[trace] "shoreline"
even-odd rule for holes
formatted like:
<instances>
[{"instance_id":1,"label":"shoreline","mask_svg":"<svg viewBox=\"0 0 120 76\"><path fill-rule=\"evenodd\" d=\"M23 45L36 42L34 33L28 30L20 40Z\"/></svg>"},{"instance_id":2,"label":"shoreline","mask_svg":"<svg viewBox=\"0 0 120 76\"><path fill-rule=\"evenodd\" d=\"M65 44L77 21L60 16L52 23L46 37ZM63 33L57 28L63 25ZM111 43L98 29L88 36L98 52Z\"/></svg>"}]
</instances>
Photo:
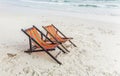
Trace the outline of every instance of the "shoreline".
<instances>
[{"instance_id":1,"label":"shoreline","mask_svg":"<svg viewBox=\"0 0 120 76\"><path fill-rule=\"evenodd\" d=\"M118 15L113 15L115 14L111 15L113 14L109 15L104 14L106 15L93 14L89 14L85 13L85 14L77 12L63 11L44 9L42 8L41 10L36 8L37 9L28 7L23 7L17 6L17 7L9 5L5 5L7 6L4 6L0 8L0 15L1 17L4 16L2 17L7 16L42 16L40 15L45 16L57 16L72 17L79 18L87 20L92 20L105 22L112 23L120 24L120 20L119 22L120 18L120 16ZM116 10L115 12L117 12Z\"/></svg>"},{"instance_id":2,"label":"shoreline","mask_svg":"<svg viewBox=\"0 0 120 76\"><path fill-rule=\"evenodd\" d=\"M56 11L52 11L44 10L39 11L35 9L31 9L27 10L27 8L24 8L24 9L16 7L8 10L5 9L1 10L1 8L0 7L0 12L2 11L2 13L0 13L0 42L0 74L3 76L80 76L111 76L120 76L120 54L120 41L120 28L119 24L120 24L117 20L119 20L119 17L109 16L105 16L85 15L73 13L68 12L68 13ZM48 24L53 24L63 32L63 33L69 37L73 37L75 39L71 40L78 46L76 48L70 45L68 42L64 44L67 49L70 50L70 53L66 54L61 53L58 57L58 60L62 62L64 64L61 66L59 65L50 58L47 54L43 52L33 53L29 55L23 52L28 49L29 49L28 42L28 37L20 30L22 29L30 27L35 24L39 29L45 33L45 29L44 31L41 26L50 25ZM54 55L56 55L59 51L57 48L54 52L50 52ZM14 56L12 57L7 54L13 54ZM22 11L25 10L25 12Z\"/></svg>"}]
</instances>

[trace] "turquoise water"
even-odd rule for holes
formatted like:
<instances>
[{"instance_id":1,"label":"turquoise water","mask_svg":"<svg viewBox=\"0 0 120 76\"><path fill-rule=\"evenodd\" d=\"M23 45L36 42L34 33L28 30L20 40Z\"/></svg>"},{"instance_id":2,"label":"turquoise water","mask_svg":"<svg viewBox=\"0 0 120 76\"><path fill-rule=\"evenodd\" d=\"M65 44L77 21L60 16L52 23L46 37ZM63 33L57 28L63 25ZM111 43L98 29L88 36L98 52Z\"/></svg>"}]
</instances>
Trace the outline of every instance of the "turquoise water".
<instances>
[{"instance_id":1,"label":"turquoise water","mask_svg":"<svg viewBox=\"0 0 120 76\"><path fill-rule=\"evenodd\" d=\"M0 1L5 2L7 2L13 4L21 5L22 7L22 5L25 6L25 5L28 6L32 7L31 6L35 7L36 6L37 8L39 4L39 6L43 4L46 6L47 5L52 5L50 6L56 5L57 7L57 5L62 7L63 6L79 7L84 7L88 8L86 7L100 8L120 8L120 0L0 0Z\"/></svg>"},{"instance_id":2,"label":"turquoise water","mask_svg":"<svg viewBox=\"0 0 120 76\"><path fill-rule=\"evenodd\" d=\"M87 13L106 15L106 14L111 15L120 15L119 10L120 12L120 0L0 0L1 3L11 4L11 5L23 7L28 7L37 9L41 9L56 10L63 11L74 12L83 13Z\"/></svg>"}]
</instances>

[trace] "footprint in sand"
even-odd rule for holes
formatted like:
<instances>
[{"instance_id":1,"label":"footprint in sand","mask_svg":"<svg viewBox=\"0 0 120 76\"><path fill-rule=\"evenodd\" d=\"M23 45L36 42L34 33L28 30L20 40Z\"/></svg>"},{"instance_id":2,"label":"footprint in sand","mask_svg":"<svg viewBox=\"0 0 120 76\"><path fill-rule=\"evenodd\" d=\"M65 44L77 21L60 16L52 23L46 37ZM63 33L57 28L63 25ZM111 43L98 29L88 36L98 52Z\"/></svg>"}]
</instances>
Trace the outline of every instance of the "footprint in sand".
<instances>
[{"instance_id":1,"label":"footprint in sand","mask_svg":"<svg viewBox=\"0 0 120 76\"><path fill-rule=\"evenodd\" d=\"M114 71L112 76L120 76L120 72L119 74L117 71Z\"/></svg>"},{"instance_id":2,"label":"footprint in sand","mask_svg":"<svg viewBox=\"0 0 120 76\"><path fill-rule=\"evenodd\" d=\"M113 76L111 73L107 72L103 72L101 73L105 76Z\"/></svg>"},{"instance_id":3,"label":"footprint in sand","mask_svg":"<svg viewBox=\"0 0 120 76\"><path fill-rule=\"evenodd\" d=\"M92 41L94 45L94 46L99 47L101 47L101 42L97 42L96 40L92 40Z\"/></svg>"},{"instance_id":4,"label":"footprint in sand","mask_svg":"<svg viewBox=\"0 0 120 76\"><path fill-rule=\"evenodd\" d=\"M95 67L91 65L92 66L88 65L90 66L86 65L85 68L86 66L86 71L92 71L96 68Z\"/></svg>"},{"instance_id":5,"label":"footprint in sand","mask_svg":"<svg viewBox=\"0 0 120 76\"><path fill-rule=\"evenodd\" d=\"M111 73L109 72L103 72L101 73L105 76L120 76L120 73L119 75L117 71L115 71Z\"/></svg>"},{"instance_id":6,"label":"footprint in sand","mask_svg":"<svg viewBox=\"0 0 120 76\"><path fill-rule=\"evenodd\" d=\"M40 76L36 71L29 67L25 67L24 69L23 67L23 71L26 76Z\"/></svg>"},{"instance_id":7,"label":"footprint in sand","mask_svg":"<svg viewBox=\"0 0 120 76\"><path fill-rule=\"evenodd\" d=\"M93 27L86 27L86 29L92 30L96 28Z\"/></svg>"},{"instance_id":8,"label":"footprint in sand","mask_svg":"<svg viewBox=\"0 0 120 76\"><path fill-rule=\"evenodd\" d=\"M105 29L107 30L100 28L97 29L101 32L99 33L103 34L114 35L115 33L111 30L109 30Z\"/></svg>"},{"instance_id":9,"label":"footprint in sand","mask_svg":"<svg viewBox=\"0 0 120 76\"><path fill-rule=\"evenodd\" d=\"M89 33L88 35L94 37L94 34L93 33Z\"/></svg>"}]
</instances>

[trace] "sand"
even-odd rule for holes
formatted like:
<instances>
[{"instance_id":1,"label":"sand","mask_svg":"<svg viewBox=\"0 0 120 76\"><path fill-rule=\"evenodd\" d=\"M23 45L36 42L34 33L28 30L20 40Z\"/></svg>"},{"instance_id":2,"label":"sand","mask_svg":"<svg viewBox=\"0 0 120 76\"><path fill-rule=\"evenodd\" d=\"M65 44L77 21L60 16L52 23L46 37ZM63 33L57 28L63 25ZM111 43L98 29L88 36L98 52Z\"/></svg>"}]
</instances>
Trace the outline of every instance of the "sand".
<instances>
[{"instance_id":1,"label":"sand","mask_svg":"<svg viewBox=\"0 0 120 76\"><path fill-rule=\"evenodd\" d=\"M120 28L119 23L115 22L110 22L114 20L107 20L107 21L101 17L100 19L96 19L99 17L95 16L94 15L94 20L90 15L88 19L86 15L83 19L83 15L76 16L75 17L73 13L72 16L64 14L64 15L60 14L60 15L56 14L54 15L40 13L41 14L35 14L29 13L31 14L23 13L11 13L4 12L0 13L0 76L120 76ZM66 48L70 50L70 53L66 54L61 53L61 54L56 58L64 64L62 65L58 64L44 52L33 53L30 55L23 52L29 48L28 43L28 37L20 30L23 28L27 28L32 26L33 25L37 26L37 27L45 33L41 26L50 25L48 24L53 24L61 30L66 36L75 38L72 40L77 46L78 47L74 47L68 42L65 43ZM61 50L57 49L54 51L50 53L54 54L54 55L60 51Z\"/></svg>"}]
</instances>

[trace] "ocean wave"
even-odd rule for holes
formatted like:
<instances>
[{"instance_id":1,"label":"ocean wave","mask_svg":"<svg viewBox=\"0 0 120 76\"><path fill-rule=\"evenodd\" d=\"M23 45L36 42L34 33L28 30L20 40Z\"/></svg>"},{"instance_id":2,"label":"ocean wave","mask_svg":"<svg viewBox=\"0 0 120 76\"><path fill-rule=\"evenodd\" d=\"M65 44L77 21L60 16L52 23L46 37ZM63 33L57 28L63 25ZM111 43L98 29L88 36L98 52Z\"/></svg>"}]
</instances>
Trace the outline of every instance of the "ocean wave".
<instances>
[{"instance_id":1,"label":"ocean wave","mask_svg":"<svg viewBox=\"0 0 120 76\"><path fill-rule=\"evenodd\" d=\"M30 1L43 2L54 2L59 3L63 2L66 3L70 2L75 3L88 2L120 2L120 0L28 0L26 1Z\"/></svg>"},{"instance_id":2,"label":"ocean wave","mask_svg":"<svg viewBox=\"0 0 120 76\"><path fill-rule=\"evenodd\" d=\"M21 0L22 2L31 3L36 5L36 4L40 5L39 4L43 5L44 4L49 5L53 6L51 5L57 5L55 6L59 5L57 6L61 5L61 7L64 6L71 6L75 7L73 6L78 7L87 7L100 8L120 8L120 1L118 0Z\"/></svg>"},{"instance_id":3,"label":"ocean wave","mask_svg":"<svg viewBox=\"0 0 120 76\"><path fill-rule=\"evenodd\" d=\"M87 7L100 8L119 8L119 6L117 5L110 5L112 4L108 5L103 5L91 4L80 4L76 6L81 7Z\"/></svg>"},{"instance_id":4,"label":"ocean wave","mask_svg":"<svg viewBox=\"0 0 120 76\"><path fill-rule=\"evenodd\" d=\"M77 6L82 7L100 7L98 5L94 5L86 4L80 4Z\"/></svg>"},{"instance_id":5,"label":"ocean wave","mask_svg":"<svg viewBox=\"0 0 120 76\"><path fill-rule=\"evenodd\" d=\"M119 10L120 12L119 8L120 10L120 1L116 0L115 1L113 0L58 0L60 1L56 0L1 0L0 2L3 2L14 6L23 7L31 8L35 9L34 8L39 10L40 9L54 10L59 11L70 12L74 12L86 14L93 14L91 13L95 14L106 15L113 15L111 16L115 15L114 16L120 15ZM105 1L107 2L104 2Z\"/></svg>"}]
</instances>

